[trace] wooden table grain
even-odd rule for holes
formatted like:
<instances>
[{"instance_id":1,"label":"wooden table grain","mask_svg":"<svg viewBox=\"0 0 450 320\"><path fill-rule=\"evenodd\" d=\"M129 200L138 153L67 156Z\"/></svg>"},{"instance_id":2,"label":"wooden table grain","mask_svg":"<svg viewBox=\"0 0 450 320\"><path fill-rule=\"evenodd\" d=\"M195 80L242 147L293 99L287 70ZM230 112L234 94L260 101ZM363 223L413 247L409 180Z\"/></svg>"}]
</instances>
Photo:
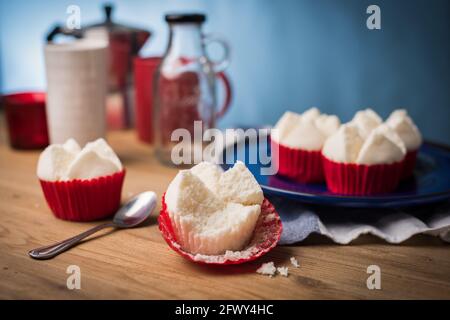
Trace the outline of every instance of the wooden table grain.
<instances>
[{"instance_id":1,"label":"wooden table grain","mask_svg":"<svg viewBox=\"0 0 450 320\"><path fill-rule=\"evenodd\" d=\"M77 223L58 220L51 213L44 200L35 172L39 151L13 151L6 143L6 134L3 125L0 131L0 298L5 299L347 299L434 298L450 300L450 247L439 239L429 236L417 236L400 245L389 245L371 236L364 236L353 244L345 246L336 245L318 234L295 246L280 246L258 261L238 266L216 267L201 266L187 261L171 250L160 235L156 222L156 213L147 225L136 229L116 231L108 230L71 250L51 260L41 261L32 260L27 254L30 249L55 242L76 234L98 223ZM154 158L150 147L137 141L133 132L110 132L109 142L119 155L127 169L123 193L123 199L145 190L154 190L160 197L177 171L160 165ZM275 264L289 266L289 278L278 276L271 278L254 273L261 263L274 260ZM381 290L368 290L366 285L368 265L378 265L381 269ZM67 269L69 265L78 265L81 271L81 290L69 290L66 285L68 276ZM294 255L300 263L300 268L293 268L288 260Z\"/></svg>"}]
</instances>

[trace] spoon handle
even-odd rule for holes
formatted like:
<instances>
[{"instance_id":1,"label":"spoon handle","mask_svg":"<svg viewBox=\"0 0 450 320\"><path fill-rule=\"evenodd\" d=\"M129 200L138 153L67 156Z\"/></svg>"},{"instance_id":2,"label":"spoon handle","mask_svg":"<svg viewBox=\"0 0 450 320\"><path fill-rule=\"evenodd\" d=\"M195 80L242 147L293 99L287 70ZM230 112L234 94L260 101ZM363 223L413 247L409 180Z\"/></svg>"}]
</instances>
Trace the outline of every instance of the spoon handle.
<instances>
[{"instance_id":1,"label":"spoon handle","mask_svg":"<svg viewBox=\"0 0 450 320\"><path fill-rule=\"evenodd\" d=\"M109 222L96 226L80 234L60 242L56 243L52 245L42 247L34 249L28 252L31 258L42 260L46 259L50 259L63 252L76 245L82 240L87 237L100 230L109 227L115 227L115 224L112 222Z\"/></svg>"}]
</instances>

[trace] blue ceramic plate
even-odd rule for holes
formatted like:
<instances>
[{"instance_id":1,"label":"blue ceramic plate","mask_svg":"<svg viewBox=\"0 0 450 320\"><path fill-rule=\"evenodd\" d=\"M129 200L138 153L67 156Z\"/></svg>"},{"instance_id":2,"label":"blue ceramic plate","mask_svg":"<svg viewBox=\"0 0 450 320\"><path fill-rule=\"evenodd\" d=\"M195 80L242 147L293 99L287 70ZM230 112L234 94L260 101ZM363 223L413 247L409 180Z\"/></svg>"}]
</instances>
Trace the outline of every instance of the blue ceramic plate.
<instances>
[{"instance_id":1,"label":"blue ceramic plate","mask_svg":"<svg viewBox=\"0 0 450 320\"><path fill-rule=\"evenodd\" d=\"M450 199L450 148L431 143L424 143L419 152L415 171L413 177L401 183L396 191L386 194L374 196L349 196L336 194L328 191L325 183L317 184L301 184L277 175L268 176L262 175L260 171L262 164L249 164L249 155L262 151L270 155L270 144L262 143L260 147L265 149L259 151L260 145L257 143L241 143L225 150L224 156L233 156L235 160L240 160L245 162L261 186L266 195L276 195L308 203L336 206L373 208L404 207L426 204L444 200ZM231 166L224 164L224 170Z\"/></svg>"}]
</instances>

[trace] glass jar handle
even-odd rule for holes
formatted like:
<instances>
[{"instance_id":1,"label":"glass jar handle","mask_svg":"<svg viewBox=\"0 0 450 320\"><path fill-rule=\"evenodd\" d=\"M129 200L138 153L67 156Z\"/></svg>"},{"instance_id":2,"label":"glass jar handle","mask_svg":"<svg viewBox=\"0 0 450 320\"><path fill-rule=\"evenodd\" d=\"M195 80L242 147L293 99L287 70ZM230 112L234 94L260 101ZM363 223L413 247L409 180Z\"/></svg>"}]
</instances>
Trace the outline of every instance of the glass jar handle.
<instances>
[{"instance_id":1,"label":"glass jar handle","mask_svg":"<svg viewBox=\"0 0 450 320\"><path fill-rule=\"evenodd\" d=\"M228 110L231 103L232 97L232 89L230 81L226 74L224 72L220 72L216 74L217 76L222 82L224 86L225 90L225 96L224 101L222 106L216 113L216 119L218 119L222 117Z\"/></svg>"},{"instance_id":2,"label":"glass jar handle","mask_svg":"<svg viewBox=\"0 0 450 320\"><path fill-rule=\"evenodd\" d=\"M230 60L230 47L226 41L216 36L211 35L207 35L203 37L203 42L205 47L212 43L219 43L222 47L224 51L224 55L222 59L218 61L211 61L214 71L223 84L225 89L225 98L222 106L216 113L216 119L220 118L227 112L231 102L232 98L232 89L231 84L229 79L223 71L228 67Z\"/></svg>"},{"instance_id":3,"label":"glass jar handle","mask_svg":"<svg viewBox=\"0 0 450 320\"><path fill-rule=\"evenodd\" d=\"M221 60L217 61L211 61L211 62L213 66L214 72L219 73L223 71L228 67L230 60L230 48L227 42L223 39L217 36L213 35L207 35L203 36L203 43L205 47L213 43L217 43L221 46L224 51L223 57Z\"/></svg>"}]
</instances>

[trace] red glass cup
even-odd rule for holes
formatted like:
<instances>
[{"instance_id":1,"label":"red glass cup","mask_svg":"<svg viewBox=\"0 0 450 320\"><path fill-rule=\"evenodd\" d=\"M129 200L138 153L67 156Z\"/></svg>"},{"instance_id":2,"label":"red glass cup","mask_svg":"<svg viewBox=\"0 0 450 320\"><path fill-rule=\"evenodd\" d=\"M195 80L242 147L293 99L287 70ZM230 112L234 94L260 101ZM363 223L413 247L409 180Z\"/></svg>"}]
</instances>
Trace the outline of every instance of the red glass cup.
<instances>
[{"instance_id":1,"label":"red glass cup","mask_svg":"<svg viewBox=\"0 0 450 320\"><path fill-rule=\"evenodd\" d=\"M152 143L153 139L152 112L153 108L153 77L162 59L161 57L149 57L145 58L139 57L134 58L134 72L135 94L135 120L138 138L143 142Z\"/></svg>"},{"instance_id":2,"label":"red glass cup","mask_svg":"<svg viewBox=\"0 0 450 320\"><path fill-rule=\"evenodd\" d=\"M46 95L42 92L25 92L6 95L1 98L5 110L6 118L9 134L9 139L11 147L19 149L37 149L46 147L49 143L45 106L45 101Z\"/></svg>"}]
</instances>

